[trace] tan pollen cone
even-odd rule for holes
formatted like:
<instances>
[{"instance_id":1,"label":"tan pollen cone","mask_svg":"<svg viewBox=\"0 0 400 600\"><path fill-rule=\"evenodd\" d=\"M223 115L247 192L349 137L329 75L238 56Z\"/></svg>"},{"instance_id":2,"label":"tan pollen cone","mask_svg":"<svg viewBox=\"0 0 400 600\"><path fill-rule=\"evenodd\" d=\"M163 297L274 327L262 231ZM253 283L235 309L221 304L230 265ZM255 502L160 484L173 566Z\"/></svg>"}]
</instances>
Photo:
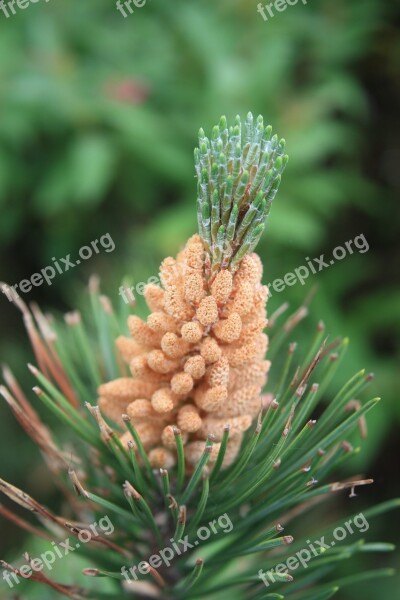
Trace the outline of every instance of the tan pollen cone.
<instances>
[{"instance_id":1,"label":"tan pollen cone","mask_svg":"<svg viewBox=\"0 0 400 600\"><path fill-rule=\"evenodd\" d=\"M121 425L123 412L129 415L139 434L154 467L169 467L175 463L175 442L172 425L178 426L183 435L186 459L191 464L197 463L209 434L216 436L210 462L216 459L225 425L230 424L229 440L223 466L231 464L239 450L244 430L248 429L261 408L261 390L265 384L270 363L264 359L269 339L263 332L266 325L266 313L267 287L261 284L262 266L259 257L254 253L246 255L233 275L229 270L220 270L209 287L205 277L205 255L203 243L199 235L193 235L176 259L168 258L163 261L160 271L162 287L152 284L145 286L144 293L150 312L146 323L136 316L130 316L128 322L132 338L120 337L116 343L121 356L129 364L132 377L114 380L99 387L99 405L104 415ZM121 438L125 445L131 437L127 431Z\"/></svg>"}]
</instances>

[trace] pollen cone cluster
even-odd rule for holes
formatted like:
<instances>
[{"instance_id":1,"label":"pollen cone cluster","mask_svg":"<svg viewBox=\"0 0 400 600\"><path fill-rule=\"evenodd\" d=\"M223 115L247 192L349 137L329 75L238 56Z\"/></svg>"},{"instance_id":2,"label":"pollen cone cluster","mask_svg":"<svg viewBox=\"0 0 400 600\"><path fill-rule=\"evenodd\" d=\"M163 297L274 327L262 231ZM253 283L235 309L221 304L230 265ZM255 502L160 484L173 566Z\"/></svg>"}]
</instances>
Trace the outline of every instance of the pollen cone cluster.
<instances>
[{"instance_id":1,"label":"pollen cone cluster","mask_svg":"<svg viewBox=\"0 0 400 600\"><path fill-rule=\"evenodd\" d=\"M130 316L128 322L131 338L121 337L116 340L121 357L129 364L131 377L116 379L99 387L99 405L104 415L123 427L122 413L128 414L136 428L154 467L169 467L175 463L175 448L174 425L180 429L185 447L185 456L188 463L195 464L203 451L207 436L213 433L216 442L213 447L211 461L215 461L225 426L230 425L230 435L223 466L228 466L235 458L239 450L244 430L248 429L261 407L261 390L265 383L270 363L264 359L268 342L265 334L267 287L261 285L262 265L257 255L253 253L245 256L234 274L229 270L220 270L212 282L206 282L204 245L199 235L194 235L176 259L166 258L161 265L160 272L161 286L150 284L145 287L144 293L150 312L146 322L135 316ZM126 444L131 437L127 431L120 439Z\"/></svg>"},{"instance_id":2,"label":"pollen cone cluster","mask_svg":"<svg viewBox=\"0 0 400 600\"><path fill-rule=\"evenodd\" d=\"M160 268L160 285L146 285L144 292L150 313L146 323L136 316L129 317L130 338L121 337L116 341L120 354L129 365L131 377L117 379L99 387L99 405L104 415L124 427L122 415L126 413L136 428L153 466L168 467L175 463L176 433L181 430L187 464L195 465L204 450L206 437L213 435L215 440L211 453L211 462L216 460L225 428L229 425L229 437L223 467L233 462L239 451L243 435L261 409L261 394L270 364L264 359L269 339L265 336L267 288L261 284L262 268L261 261L253 251L261 235L288 159L284 153L285 141L272 134L272 127L264 127L262 115L255 120L250 112L243 127L239 115L230 128L224 116L213 129L210 140L200 129L199 145L195 150L195 165L197 181L197 206L199 233L191 238L176 259L166 257ZM130 434L128 430L122 437L124 444L130 440Z\"/></svg>"}]
</instances>

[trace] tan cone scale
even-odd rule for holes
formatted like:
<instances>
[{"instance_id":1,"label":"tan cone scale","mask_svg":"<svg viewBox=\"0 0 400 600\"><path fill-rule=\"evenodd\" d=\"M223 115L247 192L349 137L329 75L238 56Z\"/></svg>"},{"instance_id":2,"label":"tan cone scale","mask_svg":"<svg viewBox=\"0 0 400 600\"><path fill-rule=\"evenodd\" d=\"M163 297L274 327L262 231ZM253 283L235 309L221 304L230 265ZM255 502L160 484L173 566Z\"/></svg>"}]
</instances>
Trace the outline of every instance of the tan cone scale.
<instances>
[{"instance_id":1,"label":"tan cone scale","mask_svg":"<svg viewBox=\"0 0 400 600\"><path fill-rule=\"evenodd\" d=\"M143 290L150 313L146 323L136 316L130 316L128 322L131 338L119 337L116 342L121 356L129 365L131 377L120 378L99 386L99 405L104 415L125 428L121 415L127 413L138 431L153 467L171 467L175 462L175 440L172 424L181 429L187 463L194 465L202 454L207 436L213 434L216 440L211 455L211 462L216 460L225 425L230 424L229 440L223 467L231 464L237 456L243 436L261 409L261 391L266 382L270 361L264 360L269 338L262 332L267 324L266 313L267 287L261 284L262 264L256 253L247 254L233 275L229 269L219 271L212 282L206 282L205 270L206 253L200 235L194 235L175 259L171 257L165 259L160 268L161 287L150 283ZM131 437L127 431L120 438L125 445Z\"/></svg>"}]
</instances>

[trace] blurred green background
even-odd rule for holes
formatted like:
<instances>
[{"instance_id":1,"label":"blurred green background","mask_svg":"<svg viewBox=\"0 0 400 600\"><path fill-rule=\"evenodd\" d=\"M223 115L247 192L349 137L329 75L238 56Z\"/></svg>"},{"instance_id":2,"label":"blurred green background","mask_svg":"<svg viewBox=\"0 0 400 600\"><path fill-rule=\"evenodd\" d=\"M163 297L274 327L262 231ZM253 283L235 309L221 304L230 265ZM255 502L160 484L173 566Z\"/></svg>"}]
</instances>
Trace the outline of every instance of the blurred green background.
<instances>
[{"instance_id":1,"label":"blurred green background","mask_svg":"<svg viewBox=\"0 0 400 600\"><path fill-rule=\"evenodd\" d=\"M369 421L369 438L352 470L373 477L377 484L361 494L360 507L399 494L398 433L400 413L399 390L400 266L398 201L394 193L399 182L398 104L400 99L400 68L399 5L388 0L315 0L290 6L265 22L257 11L257 0L151 0L124 19L111 0L42 0L7 18L0 11L0 226L1 280L14 284L70 253L75 259L80 247L108 232L116 244L114 252L105 251L24 296L25 301L37 301L44 307L65 310L79 304L80 290L92 271L101 274L103 290L115 301L124 274L136 284L157 273L160 259L175 253L196 229L195 210L196 190L192 155L199 126L209 132L222 113L232 120L235 114L260 113L286 141L290 160L259 251L265 266L265 284L306 263L306 257L329 256L334 248L363 233L369 244L368 253L355 253L305 281L271 296L269 313L286 300L295 309L315 286L308 336L320 318L331 335L349 335L351 342L344 370L347 375L363 367L377 375L371 393L384 399ZM50 505L58 500L38 453L2 403L0 407L1 475ZM24 365L31 356L17 310L2 296L1 361L10 364L27 390L33 384ZM28 539L1 518L0 554L7 559L27 549ZM363 599L375 599L378 591L394 597L394 579L361 586ZM370 532L372 540L396 541L391 514ZM346 515L348 498L336 498ZM335 597L354 598L351 588ZM397 562L393 556L382 559L384 565Z\"/></svg>"}]
</instances>

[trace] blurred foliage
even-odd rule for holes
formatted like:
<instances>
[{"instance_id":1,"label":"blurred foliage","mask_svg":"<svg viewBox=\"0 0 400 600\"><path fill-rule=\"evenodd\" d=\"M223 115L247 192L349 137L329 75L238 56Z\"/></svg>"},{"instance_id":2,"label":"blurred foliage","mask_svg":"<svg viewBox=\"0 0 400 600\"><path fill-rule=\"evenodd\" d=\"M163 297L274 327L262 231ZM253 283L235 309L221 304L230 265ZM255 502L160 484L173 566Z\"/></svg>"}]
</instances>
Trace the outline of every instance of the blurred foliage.
<instances>
[{"instance_id":1,"label":"blurred foliage","mask_svg":"<svg viewBox=\"0 0 400 600\"><path fill-rule=\"evenodd\" d=\"M0 13L0 225L1 279L13 284L50 264L52 257L76 256L79 248L109 231L117 246L113 254L102 253L55 279L51 287L38 287L25 298L61 308L77 305L77 286L93 271L101 272L106 293L115 298L123 275L127 274L135 285L156 273L161 259L175 252L196 229L194 172L192 154L198 126L209 132L222 113L231 121L236 113L261 113L286 140L290 160L259 251L265 266L265 282L270 282L325 252L328 257L335 247L363 232L370 245L369 253L351 255L301 284L271 295L270 312L286 300L295 308L315 286L319 287L310 307L314 324L321 317L332 335L349 335L352 341L344 376L364 366L376 372L376 392L385 399L369 425L369 440L357 466L374 476L388 498L393 479L392 467L379 455L393 450L390 426L400 417L395 391L400 384L396 363L399 357L400 295L398 280L400 261L394 187L398 184L400 151L394 126L399 98L400 41L394 26L400 15L395 3L379 0L323 0L294 5L265 23L256 10L257 0L204 0L200 2L152 0L125 20L110 0L53 0L47 4L43 0L7 19ZM1 405L0 449L7 458L4 475L40 488L32 448ZM23 364L27 351L17 313L4 297L3 356L27 382ZM22 452L13 456L6 450L17 435Z\"/></svg>"}]
</instances>

